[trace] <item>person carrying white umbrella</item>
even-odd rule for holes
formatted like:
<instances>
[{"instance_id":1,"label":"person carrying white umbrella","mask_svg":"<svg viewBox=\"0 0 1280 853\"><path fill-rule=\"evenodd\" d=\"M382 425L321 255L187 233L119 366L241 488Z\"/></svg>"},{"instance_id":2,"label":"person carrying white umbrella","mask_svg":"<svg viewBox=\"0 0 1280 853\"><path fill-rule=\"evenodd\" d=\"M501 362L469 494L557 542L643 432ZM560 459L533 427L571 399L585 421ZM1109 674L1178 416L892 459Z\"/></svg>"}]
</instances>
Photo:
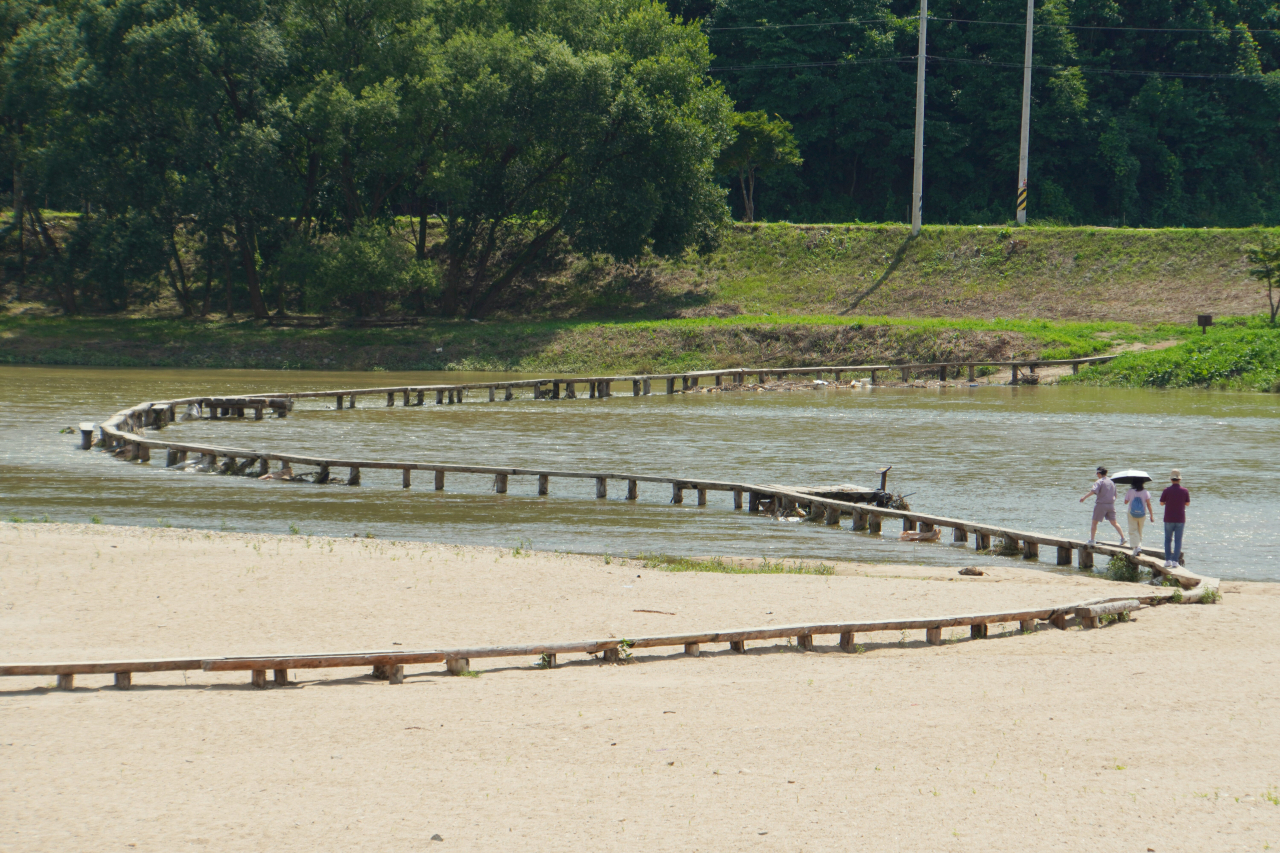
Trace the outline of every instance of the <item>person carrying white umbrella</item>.
<instances>
[{"instance_id":1,"label":"person carrying white umbrella","mask_svg":"<svg viewBox=\"0 0 1280 853\"><path fill-rule=\"evenodd\" d=\"M1129 487L1123 499L1128 509L1127 513L1129 536L1133 546L1132 556L1137 557L1140 553L1145 523L1148 519L1154 524L1153 503L1152 498L1145 485L1151 478L1145 471L1127 470L1116 473L1112 479L1117 483L1126 483Z\"/></svg>"}]
</instances>

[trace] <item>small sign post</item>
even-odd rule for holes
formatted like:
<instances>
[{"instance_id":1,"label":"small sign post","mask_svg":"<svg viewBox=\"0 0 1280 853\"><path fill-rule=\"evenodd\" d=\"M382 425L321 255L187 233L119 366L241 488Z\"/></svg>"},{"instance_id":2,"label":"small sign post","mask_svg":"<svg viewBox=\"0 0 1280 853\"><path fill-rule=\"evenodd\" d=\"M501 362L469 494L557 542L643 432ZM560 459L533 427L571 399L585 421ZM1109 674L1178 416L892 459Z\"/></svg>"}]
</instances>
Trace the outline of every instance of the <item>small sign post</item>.
<instances>
[{"instance_id":1,"label":"small sign post","mask_svg":"<svg viewBox=\"0 0 1280 853\"><path fill-rule=\"evenodd\" d=\"M1207 334L1207 327L1213 325L1213 315L1209 314L1200 314L1196 316L1198 324L1201 328L1203 334Z\"/></svg>"}]
</instances>

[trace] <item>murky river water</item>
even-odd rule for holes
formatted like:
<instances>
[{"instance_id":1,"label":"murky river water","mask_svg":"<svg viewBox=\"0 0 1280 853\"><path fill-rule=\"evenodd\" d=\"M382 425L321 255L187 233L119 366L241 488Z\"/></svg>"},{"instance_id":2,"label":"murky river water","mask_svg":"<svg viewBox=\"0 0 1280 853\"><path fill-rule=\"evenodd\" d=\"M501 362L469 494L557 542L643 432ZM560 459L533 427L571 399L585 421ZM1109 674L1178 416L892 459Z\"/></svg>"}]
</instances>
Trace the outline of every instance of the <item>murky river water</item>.
<instances>
[{"instance_id":1,"label":"murky river water","mask_svg":"<svg viewBox=\"0 0 1280 853\"><path fill-rule=\"evenodd\" d=\"M874 469L892 463L890 488L907 494L917 510L1085 539L1090 509L1076 500L1088 490L1096 464L1147 469L1162 488L1169 468L1180 467L1193 497L1185 545L1189 568L1222 577L1280 581L1280 483L1276 476L1280 439L1280 406L1268 395L1060 388L968 387L947 389L617 396L605 400L482 402L388 410L370 396L354 411L333 412L331 400L301 401L287 420L180 423L171 432L194 441L345 457L657 474L781 484L875 483ZM512 478L508 495L495 495L490 477L449 474L446 492L434 492L424 471L410 491L400 489L399 472L363 471L361 488L278 483L166 471L160 458L147 466L77 449L78 437L58 431L143 400L209 394L477 381L477 374L315 373L0 367L0 514L63 521L175 526L285 533L292 527L305 533L422 540L605 553L715 554L963 565L992 560L955 545L899 543L897 525L887 522L883 538L810 524L775 522L733 511L728 493L710 493L708 507L669 506L669 486L641 484L639 502L624 501L625 485L613 483L608 501L595 500L593 480L552 480L550 497L538 498L534 478ZM1146 544L1160 545L1159 514ZM1039 565L1051 569L1053 551Z\"/></svg>"}]
</instances>

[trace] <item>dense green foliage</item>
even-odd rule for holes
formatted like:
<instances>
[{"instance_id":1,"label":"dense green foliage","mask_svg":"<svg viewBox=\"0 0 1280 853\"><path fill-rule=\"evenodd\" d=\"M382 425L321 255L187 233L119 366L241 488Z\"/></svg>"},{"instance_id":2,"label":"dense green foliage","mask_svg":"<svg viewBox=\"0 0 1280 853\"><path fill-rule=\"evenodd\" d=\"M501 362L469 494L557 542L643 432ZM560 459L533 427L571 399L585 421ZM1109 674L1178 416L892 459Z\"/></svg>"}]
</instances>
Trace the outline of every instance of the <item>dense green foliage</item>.
<instances>
[{"instance_id":1,"label":"dense green foliage","mask_svg":"<svg viewBox=\"0 0 1280 853\"><path fill-rule=\"evenodd\" d=\"M1272 0L1140 0L1123 4L1093 0L1041 0L1036 13L1028 215L1041 221L1138 226L1243 226L1280 223L1280 7ZM805 166L798 173L780 172L764 180L756 217L797 221L902 221L909 218L918 3L913 0L670 0L673 11L704 16L720 75L741 110L764 110L793 124ZM934 0L929 9L924 218L935 223L1006 223L1015 213L1025 6L1020 0Z\"/></svg>"},{"instance_id":2,"label":"dense green foliage","mask_svg":"<svg viewBox=\"0 0 1280 853\"><path fill-rule=\"evenodd\" d=\"M645 0L338 0L10 0L0 10L0 131L17 204L4 238L16 244L14 276L25 286L29 256L38 256L43 283L69 313L84 305L121 311L164 284L187 315L208 312L215 277L223 279L229 311L241 300L257 318L277 309L379 311L388 307L481 317L514 279L555 245L627 259L649 251L662 256L712 244L728 214L713 172L714 157L730 137L731 102L708 76L708 41L696 26L674 22L663 5ZM64 247L57 245L40 207L83 211ZM445 236L428 247L426 219L438 220ZM395 214L415 220L410 241L396 227Z\"/></svg>"},{"instance_id":3,"label":"dense green foliage","mask_svg":"<svg viewBox=\"0 0 1280 853\"><path fill-rule=\"evenodd\" d=\"M1280 392L1280 332L1264 318L1229 321L1212 328L1208 335L1192 334L1180 345L1161 350L1126 354L1104 365L1084 371L1075 380L1083 383L1141 387L1185 388L1190 387L1235 388L1250 390Z\"/></svg>"}]
</instances>

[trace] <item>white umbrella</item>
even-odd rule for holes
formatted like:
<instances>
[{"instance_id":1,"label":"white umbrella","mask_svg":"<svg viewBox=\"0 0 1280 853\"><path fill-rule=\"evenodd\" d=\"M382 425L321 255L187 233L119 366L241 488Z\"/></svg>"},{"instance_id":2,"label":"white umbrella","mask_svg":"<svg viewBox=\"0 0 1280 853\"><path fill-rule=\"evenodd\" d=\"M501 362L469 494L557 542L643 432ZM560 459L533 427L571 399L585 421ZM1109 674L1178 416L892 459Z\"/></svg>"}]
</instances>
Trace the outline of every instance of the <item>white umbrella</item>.
<instances>
[{"instance_id":1,"label":"white umbrella","mask_svg":"<svg viewBox=\"0 0 1280 853\"><path fill-rule=\"evenodd\" d=\"M1138 486L1153 479L1150 475L1143 471L1132 469L1127 469L1111 475L1111 479L1115 482L1120 482Z\"/></svg>"}]
</instances>

